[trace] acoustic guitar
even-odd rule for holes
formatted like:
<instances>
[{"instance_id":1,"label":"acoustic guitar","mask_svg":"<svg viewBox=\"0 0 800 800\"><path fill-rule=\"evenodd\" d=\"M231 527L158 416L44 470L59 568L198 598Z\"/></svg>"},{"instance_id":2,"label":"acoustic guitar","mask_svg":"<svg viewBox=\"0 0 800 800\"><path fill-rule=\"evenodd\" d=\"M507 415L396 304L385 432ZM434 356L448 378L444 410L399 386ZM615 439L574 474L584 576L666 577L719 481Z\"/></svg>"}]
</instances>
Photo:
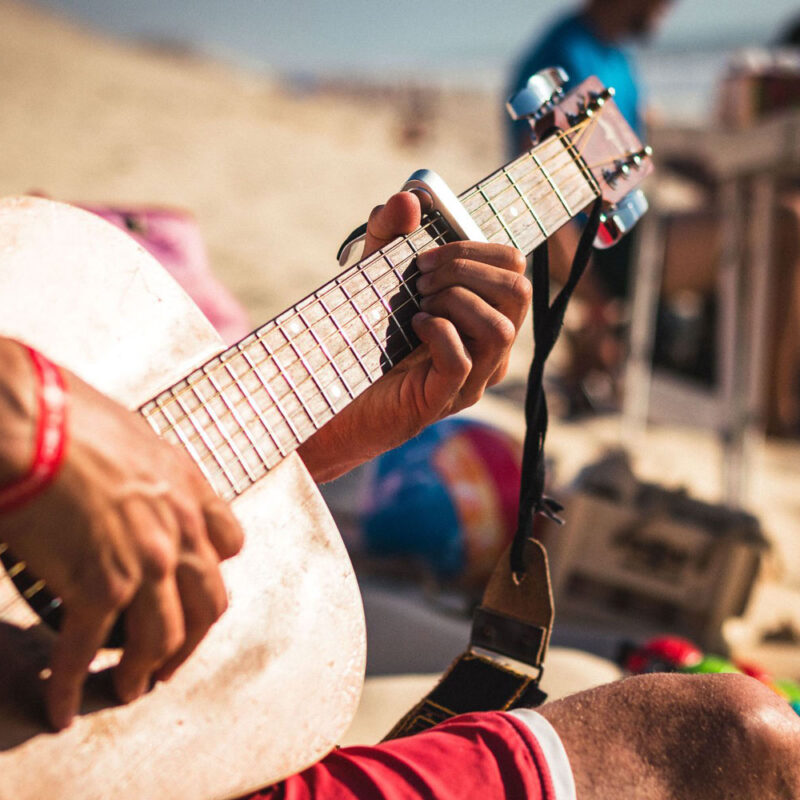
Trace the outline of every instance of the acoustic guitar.
<instances>
[{"instance_id":1,"label":"acoustic guitar","mask_svg":"<svg viewBox=\"0 0 800 800\"><path fill-rule=\"evenodd\" d=\"M214 800L237 797L299 771L328 752L347 728L359 700L365 665L364 618L357 585L345 548L313 482L293 450L418 345L409 324L417 307L415 255L454 237L447 215L432 209L417 230L358 262L228 349L203 316L159 265L120 230L87 212L38 197L0 199L0 333L27 341L98 388L141 414L158 434L189 452L215 490L231 503L247 534L242 552L222 565L230 608L173 678L127 706L114 703L102 668L90 675L82 712L69 729L54 734L44 722L38 693L52 635L31 606L46 616L59 606L23 564L10 565L0 585L0 798L11 800L156 800L163 797ZM647 152L628 127L604 87L592 78L564 98L556 86L531 114L538 135L535 146L459 196L459 207L489 241L513 245L527 253L601 196L608 205L606 233L626 226L625 196L650 170Z\"/></svg>"}]
</instances>

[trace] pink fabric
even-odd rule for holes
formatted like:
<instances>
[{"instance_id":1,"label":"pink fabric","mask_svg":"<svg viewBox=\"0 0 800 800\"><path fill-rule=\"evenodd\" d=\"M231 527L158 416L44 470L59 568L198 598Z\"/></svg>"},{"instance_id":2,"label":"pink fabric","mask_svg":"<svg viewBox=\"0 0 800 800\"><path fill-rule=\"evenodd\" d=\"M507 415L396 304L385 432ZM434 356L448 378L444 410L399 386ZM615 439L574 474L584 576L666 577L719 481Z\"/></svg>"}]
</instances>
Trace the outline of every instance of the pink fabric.
<instances>
[{"instance_id":1,"label":"pink fabric","mask_svg":"<svg viewBox=\"0 0 800 800\"><path fill-rule=\"evenodd\" d=\"M157 259L190 296L228 344L235 342L250 332L251 326L246 311L213 274L209 265L207 253L197 222L190 213L176 209L152 207L82 206L125 231Z\"/></svg>"},{"instance_id":2,"label":"pink fabric","mask_svg":"<svg viewBox=\"0 0 800 800\"><path fill-rule=\"evenodd\" d=\"M528 727L513 716L498 711L463 715L451 719L423 733L370 747L359 746L335 750L320 762L303 772L252 796L250 800L498 800L505 798L516 800L555 800L553 785L539 744Z\"/></svg>"}]
</instances>

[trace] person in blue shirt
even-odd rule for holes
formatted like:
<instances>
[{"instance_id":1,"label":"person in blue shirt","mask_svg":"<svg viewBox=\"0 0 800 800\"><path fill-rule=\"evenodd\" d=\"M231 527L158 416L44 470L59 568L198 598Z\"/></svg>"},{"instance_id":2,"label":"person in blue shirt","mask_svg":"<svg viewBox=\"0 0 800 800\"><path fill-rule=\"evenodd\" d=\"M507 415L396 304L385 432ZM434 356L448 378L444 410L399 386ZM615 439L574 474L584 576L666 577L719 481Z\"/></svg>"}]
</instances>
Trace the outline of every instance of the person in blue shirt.
<instances>
[{"instance_id":1,"label":"person in blue shirt","mask_svg":"<svg viewBox=\"0 0 800 800\"><path fill-rule=\"evenodd\" d=\"M559 18L543 36L539 35L514 66L508 92L509 96L523 87L531 75L546 67L561 65L569 75L568 89L594 74L607 86L613 86L616 92L615 101L623 115L640 137L644 134L643 114L635 64L625 47L626 42L645 38L652 33L671 0L589 0L583 7ZM509 127L511 147L515 156L527 141L529 126L523 122L512 122Z\"/></svg>"},{"instance_id":2,"label":"person in blue shirt","mask_svg":"<svg viewBox=\"0 0 800 800\"><path fill-rule=\"evenodd\" d=\"M507 93L509 97L525 86L530 76L547 67L560 66L566 70L569 80L564 89L568 91L585 79L593 75L615 90L615 101L623 115L640 138L644 139L644 111L635 65L626 48L628 43L647 39L656 29L673 0L585 0L583 5L561 16L525 50L513 67ZM580 293L587 302L588 317L575 337L567 337L573 344L573 356L563 378L571 413L597 404L594 398L584 396L585 379L591 370L611 374L620 362L621 352L619 339L613 332L620 314L618 301L627 295L632 249L632 237L628 236L608 251L594 251L591 268L582 281ZM569 223L550 240L550 263L553 280L562 284L566 280L579 237L579 226ZM526 121L509 122L507 130L509 155L514 157L530 147L530 126ZM590 343L588 350L580 345L582 339ZM598 400L601 405L615 398L609 397Z\"/></svg>"},{"instance_id":3,"label":"person in blue shirt","mask_svg":"<svg viewBox=\"0 0 800 800\"><path fill-rule=\"evenodd\" d=\"M623 115L640 137L644 134L644 120L638 79L634 62L626 48L626 44L647 39L654 32L672 0L587 0L583 6L559 18L543 35L539 34L514 65L508 91L509 96L523 87L531 75L546 67L562 66L568 74L567 91L591 75L598 77L605 85L614 87L616 103ZM526 145L529 131L527 123L510 123L510 142L514 156Z\"/></svg>"}]
</instances>

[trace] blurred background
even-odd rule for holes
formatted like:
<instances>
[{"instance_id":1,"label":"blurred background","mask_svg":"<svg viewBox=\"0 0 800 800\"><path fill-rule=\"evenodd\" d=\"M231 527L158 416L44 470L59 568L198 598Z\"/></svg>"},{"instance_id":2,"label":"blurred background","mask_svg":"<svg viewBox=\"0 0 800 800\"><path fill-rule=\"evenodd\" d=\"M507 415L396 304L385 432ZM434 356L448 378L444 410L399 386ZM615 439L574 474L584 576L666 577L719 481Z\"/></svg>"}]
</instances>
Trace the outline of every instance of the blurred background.
<instances>
[{"instance_id":1,"label":"blurred background","mask_svg":"<svg viewBox=\"0 0 800 800\"><path fill-rule=\"evenodd\" d=\"M770 430L765 386L775 282L763 277L784 246L776 216L788 212L792 248L800 212L787 210L782 180L799 175L798 64L790 59L777 66L764 54L800 15L794 0L674 0L657 32L626 47L635 66L659 172L647 185L652 209L635 247L632 284L608 309L579 298L551 367L550 491L573 507L574 521L551 539L562 609L555 638L613 658L622 638L664 631L691 634L705 647L755 654L800 679L800 506L796 500L800 462L797 418ZM185 0L0 0L0 193L34 192L90 207L135 234L170 266L230 339L276 315L337 273L335 254L344 236L419 167L436 169L458 193L508 160L503 104L513 66L554 19L579 5L564 1L478 3L474 0L296 2ZM364 499L398 462L368 469L324 490L360 565L366 590L372 672L429 671L444 668L466 635L476 576L485 575L492 562L461 564L470 586L422 552L409 573L408 551L388 569L365 550L366 523L391 517L393 508L366 508ZM698 217L712 215L716 238L684 239L715 250L709 285L660 289L673 222ZM515 348L509 379L479 405L471 417L514 441L496 445L514 454L524 432L520 400L533 345L526 329ZM608 555L622 548L614 585L603 587L571 562L594 533ZM587 321L603 319L614 332L613 352L576 377L571 368L581 355ZM409 459L434 459L442 442L454 463L463 458L463 444L485 434L445 429ZM645 542L630 533L630 519L683 520ZM435 489L456 506L468 494L455 469ZM754 100L775 73L783 82L774 108ZM408 618L427 643L411 645L396 634ZM466 535L457 513L448 559ZM405 579L405 589L386 591L388 576ZM604 512L590 506L598 495L614 501ZM675 551L693 574L675 572ZM161 226L165 214L185 227ZM757 218L758 232L738 222ZM742 240L724 226L736 221ZM432 657L410 663L408 653Z\"/></svg>"},{"instance_id":2,"label":"blurred background","mask_svg":"<svg viewBox=\"0 0 800 800\"><path fill-rule=\"evenodd\" d=\"M342 2L335 5L319 0L291 3L240 1L229 7L207 0L160 3L87 0L44 0L39 4L120 36L185 48L298 82L343 79L419 82L425 84L500 91L505 85L509 60L571 4L562 0L506 0L500 7L474 0L397 3L385 2ZM703 116L711 100L712 84L732 50L744 46L771 42L799 8L792 0L756 4L742 0L722 0L714 4L685 0L677 3L652 43L641 54L642 72L652 101L672 114Z\"/></svg>"}]
</instances>

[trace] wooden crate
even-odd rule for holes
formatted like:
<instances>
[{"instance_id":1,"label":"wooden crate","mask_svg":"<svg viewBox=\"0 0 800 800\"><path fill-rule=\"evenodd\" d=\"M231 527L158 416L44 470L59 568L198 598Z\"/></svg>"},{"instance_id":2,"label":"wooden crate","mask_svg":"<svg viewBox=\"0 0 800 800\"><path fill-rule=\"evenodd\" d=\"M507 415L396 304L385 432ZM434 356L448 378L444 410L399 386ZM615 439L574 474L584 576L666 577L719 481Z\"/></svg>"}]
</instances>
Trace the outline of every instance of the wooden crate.
<instances>
[{"instance_id":1,"label":"wooden crate","mask_svg":"<svg viewBox=\"0 0 800 800\"><path fill-rule=\"evenodd\" d=\"M594 625L625 635L638 636L662 633L674 633L688 637L707 650L725 649L720 627L727 618L743 613L758 574L766 543L754 516L695 501L683 494L643 485L639 491L622 499L578 489L566 499L565 526L545 525L542 534L550 559L557 620Z\"/></svg>"}]
</instances>

